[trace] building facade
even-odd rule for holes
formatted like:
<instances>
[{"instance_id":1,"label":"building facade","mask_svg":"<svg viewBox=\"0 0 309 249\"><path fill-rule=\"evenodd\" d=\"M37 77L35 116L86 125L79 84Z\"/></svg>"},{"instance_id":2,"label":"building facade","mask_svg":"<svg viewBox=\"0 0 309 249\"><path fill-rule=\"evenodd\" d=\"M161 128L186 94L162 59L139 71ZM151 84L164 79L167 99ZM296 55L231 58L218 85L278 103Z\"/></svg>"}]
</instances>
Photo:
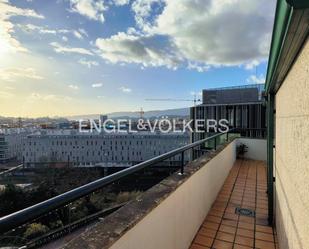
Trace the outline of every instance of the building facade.
<instances>
[{"instance_id":1,"label":"building facade","mask_svg":"<svg viewBox=\"0 0 309 249\"><path fill-rule=\"evenodd\" d=\"M72 130L66 130L62 131L56 130L51 131L46 131L30 135L23 141L23 154L25 162L28 166L34 166L37 164L45 162L68 162L74 165L93 165L97 164L114 166L117 165L130 165L141 162L177 148L186 144L190 141L188 133L153 133L147 132L129 133L125 132L115 133L82 133Z\"/></svg>"},{"instance_id":2,"label":"building facade","mask_svg":"<svg viewBox=\"0 0 309 249\"><path fill-rule=\"evenodd\" d=\"M6 157L7 151L7 145L5 141L5 137L3 133L0 133L0 163L5 161L7 156Z\"/></svg>"},{"instance_id":3,"label":"building facade","mask_svg":"<svg viewBox=\"0 0 309 249\"><path fill-rule=\"evenodd\" d=\"M256 85L248 85L237 87L230 87L214 89L209 89L203 90L203 100L202 104L190 108L190 114L192 120L205 120L205 124L210 120L215 120L217 124L224 119L228 121L228 125L230 129L235 128L244 135L251 137L265 137L266 133L266 107L263 100L262 94L263 84ZM205 133L192 133L192 141L196 141L207 137L207 128L206 124L204 128ZM212 129L210 132L214 132Z\"/></svg>"},{"instance_id":4,"label":"building facade","mask_svg":"<svg viewBox=\"0 0 309 249\"><path fill-rule=\"evenodd\" d=\"M23 159L23 141L26 139L27 135L31 134L33 131L33 129L23 128L11 128L7 129L1 129L0 136L0 163L2 163L14 160L20 163Z\"/></svg>"},{"instance_id":5,"label":"building facade","mask_svg":"<svg viewBox=\"0 0 309 249\"><path fill-rule=\"evenodd\" d=\"M280 248L285 249L308 248L309 242L309 227L308 223L309 217L309 143L309 37L309 1L298 0L294 1L286 0L278 0L277 7L266 81L268 133L268 182L269 204L269 219L276 227Z\"/></svg>"}]
</instances>

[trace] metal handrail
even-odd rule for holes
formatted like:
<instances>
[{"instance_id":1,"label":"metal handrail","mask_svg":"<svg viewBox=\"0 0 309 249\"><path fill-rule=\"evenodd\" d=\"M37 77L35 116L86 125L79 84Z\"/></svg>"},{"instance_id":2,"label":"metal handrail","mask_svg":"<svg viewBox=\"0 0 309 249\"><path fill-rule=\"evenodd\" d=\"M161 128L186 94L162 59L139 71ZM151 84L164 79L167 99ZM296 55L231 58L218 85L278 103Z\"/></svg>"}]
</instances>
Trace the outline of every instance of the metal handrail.
<instances>
[{"instance_id":1,"label":"metal handrail","mask_svg":"<svg viewBox=\"0 0 309 249\"><path fill-rule=\"evenodd\" d=\"M239 89L256 88L260 89L259 90L259 91L263 91L264 89L265 84L263 83L260 83L256 84L250 84L242 85L238 85L223 87L216 87L212 88L212 87L204 89L207 90L222 90Z\"/></svg>"},{"instance_id":2,"label":"metal handrail","mask_svg":"<svg viewBox=\"0 0 309 249\"><path fill-rule=\"evenodd\" d=\"M4 233L9 231L12 229L22 225L43 215L68 204L78 199L88 195L113 182L138 171L147 167L154 165L178 154L182 153L181 163L182 161L181 173L183 173L184 159L184 152L197 146L201 145L206 142L212 140L216 141L217 137L227 134L227 140L228 138L228 133L234 130L232 129L227 132L217 134L195 142L184 146L158 156L110 175L91 182L82 186L76 188L54 197L21 210L0 218L0 233ZM215 143L215 149L216 147L216 142Z\"/></svg>"},{"instance_id":3,"label":"metal handrail","mask_svg":"<svg viewBox=\"0 0 309 249\"><path fill-rule=\"evenodd\" d=\"M234 133L235 132L240 131L248 131L246 130L253 131L265 131L268 129L264 128L248 128L240 127L237 127L233 128Z\"/></svg>"},{"instance_id":4,"label":"metal handrail","mask_svg":"<svg viewBox=\"0 0 309 249\"><path fill-rule=\"evenodd\" d=\"M117 210L126 204L128 202L124 202L122 203L102 210L98 212L85 217L74 222L47 233L26 243L26 248L35 248L41 245L46 244L51 241L55 240L67 233L74 231L82 226L89 224L94 221L104 217Z\"/></svg>"},{"instance_id":5,"label":"metal handrail","mask_svg":"<svg viewBox=\"0 0 309 249\"><path fill-rule=\"evenodd\" d=\"M25 165L21 164L15 167L13 167L7 170L0 173L0 176L3 175L7 174L15 170L23 167Z\"/></svg>"}]
</instances>

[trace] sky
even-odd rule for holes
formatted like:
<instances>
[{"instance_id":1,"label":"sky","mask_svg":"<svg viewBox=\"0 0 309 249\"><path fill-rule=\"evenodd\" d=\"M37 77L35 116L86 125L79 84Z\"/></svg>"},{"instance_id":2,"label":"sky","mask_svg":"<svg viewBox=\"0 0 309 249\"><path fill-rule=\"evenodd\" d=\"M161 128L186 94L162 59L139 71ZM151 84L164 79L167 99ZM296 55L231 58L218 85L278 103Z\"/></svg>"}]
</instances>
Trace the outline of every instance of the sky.
<instances>
[{"instance_id":1,"label":"sky","mask_svg":"<svg viewBox=\"0 0 309 249\"><path fill-rule=\"evenodd\" d=\"M195 95L200 96L201 90L207 88L264 83L267 66L275 9L275 0L43 0L0 0L0 116L30 117L53 116L66 116L84 114L107 113L119 111L139 111L141 107L145 110L170 109L191 106L191 102L146 101L145 99L158 98L193 99Z\"/></svg>"}]
</instances>

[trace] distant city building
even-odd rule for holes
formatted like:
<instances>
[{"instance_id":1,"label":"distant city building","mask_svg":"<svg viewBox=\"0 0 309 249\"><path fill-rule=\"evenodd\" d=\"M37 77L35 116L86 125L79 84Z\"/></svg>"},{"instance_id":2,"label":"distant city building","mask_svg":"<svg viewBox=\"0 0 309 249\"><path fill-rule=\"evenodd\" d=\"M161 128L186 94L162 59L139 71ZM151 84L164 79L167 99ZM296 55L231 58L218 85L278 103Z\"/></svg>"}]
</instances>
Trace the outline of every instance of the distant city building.
<instances>
[{"instance_id":1,"label":"distant city building","mask_svg":"<svg viewBox=\"0 0 309 249\"><path fill-rule=\"evenodd\" d=\"M100 115L100 121L102 126L103 124L107 119L108 121L108 116L106 115Z\"/></svg>"},{"instance_id":2,"label":"distant city building","mask_svg":"<svg viewBox=\"0 0 309 249\"><path fill-rule=\"evenodd\" d=\"M230 129L236 128L245 135L251 137L265 137L266 121L265 117L266 113L266 108L263 101L262 95L262 91L264 87L264 84L260 84L256 85L248 85L236 87L229 87L203 90L203 103L191 108L190 113L191 119L195 120L199 119L208 120L212 119L218 122L220 119L224 119L228 120ZM207 136L206 127L205 128L205 133L196 133L192 134L192 141L194 141L205 138Z\"/></svg>"},{"instance_id":3,"label":"distant city building","mask_svg":"<svg viewBox=\"0 0 309 249\"><path fill-rule=\"evenodd\" d=\"M58 127L56 128L61 129L70 129L72 126L71 122L67 121L68 122L61 122L57 124Z\"/></svg>"},{"instance_id":4,"label":"distant city building","mask_svg":"<svg viewBox=\"0 0 309 249\"><path fill-rule=\"evenodd\" d=\"M6 160L7 146L6 141L5 143L5 138L4 134L0 133L0 163L5 161Z\"/></svg>"},{"instance_id":5,"label":"distant city building","mask_svg":"<svg viewBox=\"0 0 309 249\"><path fill-rule=\"evenodd\" d=\"M82 165L107 164L105 165L133 164L144 161L189 143L189 133L152 133L148 132L128 133L82 133L72 130L53 130L51 131L45 131L35 134L29 135L23 142L23 155L25 159L25 163L29 166L33 166L38 163L49 162L68 162L74 165Z\"/></svg>"},{"instance_id":6,"label":"distant city building","mask_svg":"<svg viewBox=\"0 0 309 249\"><path fill-rule=\"evenodd\" d=\"M0 163L6 162L8 161L15 160L21 162L23 158L22 159L23 149L23 142L26 137L30 134L33 133L34 129L30 128L11 128L9 129L1 129L0 132Z\"/></svg>"}]
</instances>

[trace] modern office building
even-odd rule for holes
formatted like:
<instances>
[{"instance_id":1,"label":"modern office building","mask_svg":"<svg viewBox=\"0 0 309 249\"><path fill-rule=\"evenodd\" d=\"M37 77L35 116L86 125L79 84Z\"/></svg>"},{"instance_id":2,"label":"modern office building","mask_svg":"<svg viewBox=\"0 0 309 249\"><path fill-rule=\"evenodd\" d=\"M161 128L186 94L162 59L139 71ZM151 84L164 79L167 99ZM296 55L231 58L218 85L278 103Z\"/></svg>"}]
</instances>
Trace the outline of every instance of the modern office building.
<instances>
[{"instance_id":1,"label":"modern office building","mask_svg":"<svg viewBox=\"0 0 309 249\"><path fill-rule=\"evenodd\" d=\"M0 133L0 163L5 161L6 160L7 146L6 142L5 141L5 137L3 133Z\"/></svg>"},{"instance_id":2,"label":"modern office building","mask_svg":"<svg viewBox=\"0 0 309 249\"><path fill-rule=\"evenodd\" d=\"M190 113L191 119L196 120L205 120L205 128L204 126L205 133L196 133L192 134L192 141L196 141L207 137L207 131L213 132L215 131L207 129L207 119L210 125L214 119L218 124L220 120L224 119L228 121L228 125L230 129L237 128L239 132L247 136L254 137L265 137L266 133L266 109L265 102L263 98L263 94L264 84L258 84L256 85L249 85L230 87L211 89L207 89L203 90L203 95L202 104L196 106L191 108Z\"/></svg>"},{"instance_id":3,"label":"modern office building","mask_svg":"<svg viewBox=\"0 0 309 249\"><path fill-rule=\"evenodd\" d=\"M189 133L157 133L145 132L129 133L125 132L113 133L101 133L95 132L91 133L81 133L74 130L50 130L35 133L28 136L23 142L23 154L26 164L29 166L44 162L69 162L75 165L94 165L96 164L116 166L131 165L151 158L189 143Z\"/></svg>"},{"instance_id":4,"label":"modern office building","mask_svg":"<svg viewBox=\"0 0 309 249\"><path fill-rule=\"evenodd\" d=\"M0 163L2 163L14 160L18 162L22 162L23 146L23 142L26 137L33 132L34 129L30 128L11 128L7 129L1 129L0 134Z\"/></svg>"}]
</instances>

